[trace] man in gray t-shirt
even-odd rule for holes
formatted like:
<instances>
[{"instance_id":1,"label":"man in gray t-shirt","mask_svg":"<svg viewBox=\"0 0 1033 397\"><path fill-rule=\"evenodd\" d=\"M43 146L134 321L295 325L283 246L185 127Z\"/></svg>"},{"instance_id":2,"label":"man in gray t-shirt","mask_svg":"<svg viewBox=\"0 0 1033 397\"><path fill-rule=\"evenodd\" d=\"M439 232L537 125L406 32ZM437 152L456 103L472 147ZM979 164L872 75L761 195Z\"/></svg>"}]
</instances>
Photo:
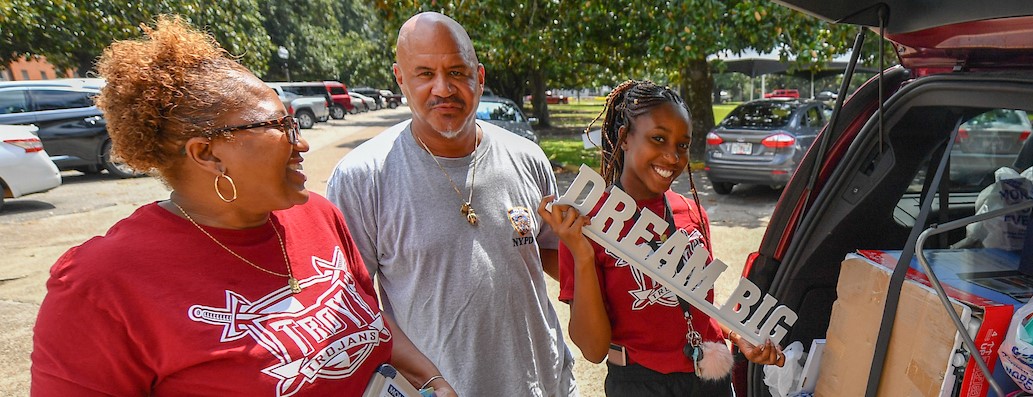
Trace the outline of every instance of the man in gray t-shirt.
<instances>
[{"instance_id":1,"label":"man in gray t-shirt","mask_svg":"<svg viewBox=\"0 0 1033 397\"><path fill-rule=\"evenodd\" d=\"M355 149L339 163L328 184L328 197L341 209L370 274L378 278L384 309L397 324L396 336L410 339L441 371L442 378L409 379L418 385L429 379L432 387L444 380L461 396L570 396L578 394L572 375L573 360L562 338L558 320L548 297L544 277L545 271L556 277L558 239L534 211L544 195L556 194L555 179L548 161L538 145L488 123L475 123L474 114L483 89L484 69L478 62L468 35L454 20L437 13L422 13L405 22L399 33L395 75L413 113L413 119L395 126Z\"/></svg>"}]
</instances>

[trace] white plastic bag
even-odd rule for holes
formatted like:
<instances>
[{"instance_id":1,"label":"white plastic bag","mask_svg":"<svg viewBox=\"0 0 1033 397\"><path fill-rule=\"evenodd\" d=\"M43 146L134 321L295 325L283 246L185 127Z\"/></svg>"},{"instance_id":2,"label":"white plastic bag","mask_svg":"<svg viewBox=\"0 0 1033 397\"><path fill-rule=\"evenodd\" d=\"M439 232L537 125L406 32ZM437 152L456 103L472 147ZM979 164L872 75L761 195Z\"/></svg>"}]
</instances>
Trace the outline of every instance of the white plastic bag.
<instances>
[{"instance_id":1,"label":"white plastic bag","mask_svg":"<svg viewBox=\"0 0 1033 397\"><path fill-rule=\"evenodd\" d=\"M966 227L966 238L953 245L952 248L963 248L977 246L980 242L983 247L1015 251L1022 250L1026 227L1030 218L1029 210L1022 212L1017 212L971 224ZM1020 174L1009 167L1002 167L995 171L995 183L985 188L981 191L976 200L976 213L980 214L995 210L1029 200L1033 197L1033 167L1026 169Z\"/></svg>"},{"instance_id":2,"label":"white plastic bag","mask_svg":"<svg viewBox=\"0 0 1033 397\"><path fill-rule=\"evenodd\" d=\"M769 391L773 397L786 397L797 391L803 368L802 358L805 356L802 342L796 341L787 346L783 351L785 357L784 366L780 367L773 365L765 365L763 369L764 373L764 383L769 387Z\"/></svg>"},{"instance_id":3,"label":"white plastic bag","mask_svg":"<svg viewBox=\"0 0 1033 397\"><path fill-rule=\"evenodd\" d=\"M1033 344L1033 340L1026 328L1026 323L1030 321L1029 317L1033 312L1033 299L1015 311L1004 341L999 350L999 354L1003 367L1015 383L1026 392L1033 393Z\"/></svg>"}]
</instances>

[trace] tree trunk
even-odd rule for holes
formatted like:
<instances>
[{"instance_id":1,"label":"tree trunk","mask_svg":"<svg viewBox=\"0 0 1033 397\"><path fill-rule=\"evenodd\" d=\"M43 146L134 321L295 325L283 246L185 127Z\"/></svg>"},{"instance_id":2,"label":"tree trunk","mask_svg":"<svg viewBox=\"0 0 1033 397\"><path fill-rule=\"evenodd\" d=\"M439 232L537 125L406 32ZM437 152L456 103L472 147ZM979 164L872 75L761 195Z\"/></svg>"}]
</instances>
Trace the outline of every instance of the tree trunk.
<instances>
[{"instance_id":1,"label":"tree trunk","mask_svg":"<svg viewBox=\"0 0 1033 397\"><path fill-rule=\"evenodd\" d=\"M710 72L709 65L705 59L694 59L687 62L683 67L681 74L680 91L689 108L692 121L692 135L690 153L690 161L702 161L705 150L705 135L715 126L712 99L713 99L714 83L713 77Z\"/></svg>"},{"instance_id":2,"label":"tree trunk","mask_svg":"<svg viewBox=\"0 0 1033 397\"><path fill-rule=\"evenodd\" d=\"M532 101L534 117L538 118L538 127L543 128L550 128L551 126L546 99L545 72L541 69L536 69L531 71L530 76L530 80L532 91Z\"/></svg>"},{"instance_id":3,"label":"tree trunk","mask_svg":"<svg viewBox=\"0 0 1033 397\"><path fill-rule=\"evenodd\" d=\"M525 79L526 73L522 71L504 70L491 70L486 72L486 87L490 88L496 95L513 100L519 106L523 108L525 84Z\"/></svg>"}]
</instances>

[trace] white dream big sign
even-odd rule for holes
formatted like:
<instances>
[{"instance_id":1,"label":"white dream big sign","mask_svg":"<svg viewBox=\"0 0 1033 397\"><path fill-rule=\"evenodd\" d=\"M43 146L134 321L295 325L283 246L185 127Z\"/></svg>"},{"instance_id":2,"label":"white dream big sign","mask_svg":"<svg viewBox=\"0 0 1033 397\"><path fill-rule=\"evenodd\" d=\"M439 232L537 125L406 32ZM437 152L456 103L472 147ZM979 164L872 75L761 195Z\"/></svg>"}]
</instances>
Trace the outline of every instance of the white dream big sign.
<instances>
[{"instance_id":1,"label":"white dream big sign","mask_svg":"<svg viewBox=\"0 0 1033 397\"><path fill-rule=\"evenodd\" d=\"M652 278L698 309L741 335L754 345L761 345L767 338L779 343L798 318L797 314L770 295L762 293L755 284L743 278L726 303L719 308L705 299L707 294L727 265L716 258L707 266L705 261L710 255L703 246L695 250L682 268L678 270L678 264L690 242L685 231L679 230L654 251L647 244L635 245L639 239L648 240L658 231L666 230L668 226L666 221L646 208L638 212L634 199L617 187L613 187L596 215L591 218L591 223L583 228L583 234ZM590 167L582 165L576 178L565 193L553 203L571 206L586 215L598 204L606 190L606 185L602 177ZM635 216L637 211L638 217L627 235L620 237L621 227Z\"/></svg>"}]
</instances>

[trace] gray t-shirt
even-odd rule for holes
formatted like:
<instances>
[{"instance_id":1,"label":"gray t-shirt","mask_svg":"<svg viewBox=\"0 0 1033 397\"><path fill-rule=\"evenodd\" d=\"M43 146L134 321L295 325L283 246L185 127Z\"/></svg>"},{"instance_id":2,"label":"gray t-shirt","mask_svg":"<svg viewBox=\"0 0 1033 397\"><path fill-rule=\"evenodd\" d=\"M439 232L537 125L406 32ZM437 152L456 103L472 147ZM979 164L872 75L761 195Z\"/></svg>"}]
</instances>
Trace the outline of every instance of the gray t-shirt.
<instances>
[{"instance_id":1,"label":"gray t-shirt","mask_svg":"<svg viewBox=\"0 0 1033 397\"><path fill-rule=\"evenodd\" d=\"M460 396L566 396L578 394L572 376L573 359L563 340L558 319L548 297L539 249L557 249L558 238L535 212L542 197L556 192L555 177L543 151L534 143L488 123L478 123L485 134L474 154L461 158L437 158L464 196L461 201L444 173L412 135L408 121L392 127L353 150L339 164L328 182L328 198L340 208L370 273L378 278L382 303L415 345L435 363ZM472 204L480 224L471 226L459 209L469 193L469 178L476 179ZM475 178L470 166L475 153L477 157Z\"/></svg>"}]
</instances>

